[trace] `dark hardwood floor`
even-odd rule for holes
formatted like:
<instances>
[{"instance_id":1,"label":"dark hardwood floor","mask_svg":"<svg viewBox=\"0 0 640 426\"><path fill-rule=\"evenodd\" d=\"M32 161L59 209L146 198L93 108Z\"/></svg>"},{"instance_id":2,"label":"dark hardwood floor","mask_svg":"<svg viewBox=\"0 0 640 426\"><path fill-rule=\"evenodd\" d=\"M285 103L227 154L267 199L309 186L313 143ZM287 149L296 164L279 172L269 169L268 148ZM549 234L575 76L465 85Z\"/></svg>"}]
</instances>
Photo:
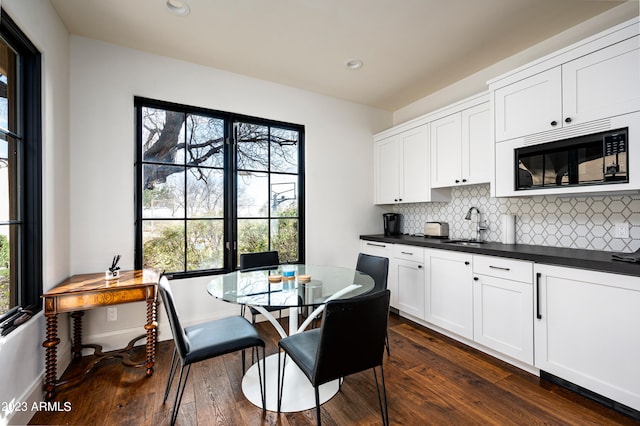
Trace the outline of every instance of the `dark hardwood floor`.
<instances>
[{"instance_id":1,"label":"dark hardwood floor","mask_svg":"<svg viewBox=\"0 0 640 426\"><path fill-rule=\"evenodd\" d=\"M450 339L391 314L389 334L392 356L385 358L384 370L387 388L390 420L392 424L417 425L629 425L640 424L632 419L565 389L545 381ZM124 368L117 359L105 362L80 384L60 390L55 401L71 403L68 412L38 411L29 424L112 425L160 425L169 423L171 403L161 404L173 348L172 342L160 342L156 360L157 370L151 378L145 378L144 370ZM274 411L265 413L246 400L241 391L241 363L239 352L197 364L192 369L177 422L181 425L307 425L316 423L315 410L277 415ZM345 378L341 391L322 407L323 425L381 424L373 374L367 371ZM268 342L267 353L275 353L278 335L268 323L259 323L258 328ZM73 364L64 374L68 374L83 366Z\"/></svg>"}]
</instances>

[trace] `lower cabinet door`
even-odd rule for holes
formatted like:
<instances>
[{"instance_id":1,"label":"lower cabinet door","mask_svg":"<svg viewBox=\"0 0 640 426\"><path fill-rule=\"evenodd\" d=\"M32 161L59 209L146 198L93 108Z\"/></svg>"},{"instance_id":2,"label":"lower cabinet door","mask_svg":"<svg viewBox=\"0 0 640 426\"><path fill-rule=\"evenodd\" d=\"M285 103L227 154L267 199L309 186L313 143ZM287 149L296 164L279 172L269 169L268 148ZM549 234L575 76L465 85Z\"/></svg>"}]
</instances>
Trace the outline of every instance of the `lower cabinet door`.
<instances>
[{"instance_id":1,"label":"lower cabinet door","mask_svg":"<svg viewBox=\"0 0 640 426\"><path fill-rule=\"evenodd\" d=\"M536 264L534 268L537 278L534 328L535 336L535 366L549 373L640 411L640 277L622 275Z\"/></svg>"},{"instance_id":2,"label":"lower cabinet door","mask_svg":"<svg viewBox=\"0 0 640 426\"><path fill-rule=\"evenodd\" d=\"M425 261L427 273L425 284L426 291L425 300L425 320L468 339L473 339L473 312L472 255L463 253L441 250L425 250Z\"/></svg>"},{"instance_id":3,"label":"lower cabinet door","mask_svg":"<svg viewBox=\"0 0 640 426\"><path fill-rule=\"evenodd\" d=\"M482 275L474 275L474 340L479 343L490 348L531 365L534 363L533 332L533 288L531 284Z\"/></svg>"},{"instance_id":4,"label":"lower cabinet door","mask_svg":"<svg viewBox=\"0 0 640 426\"><path fill-rule=\"evenodd\" d=\"M398 289L398 309L403 312L424 320L424 267L422 263L399 259L395 259L394 263L396 264L395 268L396 272Z\"/></svg>"}]
</instances>

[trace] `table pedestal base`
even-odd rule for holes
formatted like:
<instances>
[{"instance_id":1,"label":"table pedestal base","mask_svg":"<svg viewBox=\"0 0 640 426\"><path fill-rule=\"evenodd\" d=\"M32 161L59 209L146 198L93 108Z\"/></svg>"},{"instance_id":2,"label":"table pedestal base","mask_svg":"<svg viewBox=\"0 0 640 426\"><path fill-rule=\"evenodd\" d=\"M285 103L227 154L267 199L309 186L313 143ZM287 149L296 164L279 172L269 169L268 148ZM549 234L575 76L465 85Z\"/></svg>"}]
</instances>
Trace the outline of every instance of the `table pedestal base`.
<instances>
[{"instance_id":1,"label":"table pedestal base","mask_svg":"<svg viewBox=\"0 0 640 426\"><path fill-rule=\"evenodd\" d=\"M314 389L308 379L295 363L288 358L285 372L281 412L297 412L315 408L315 396ZM278 357L277 353L266 358L266 409L270 411L277 411ZM243 376L242 389L245 396L250 402L257 406L262 407L257 364L253 364ZM319 386L320 405L332 398L339 390L339 379ZM284 358L284 353L280 354Z\"/></svg>"}]
</instances>

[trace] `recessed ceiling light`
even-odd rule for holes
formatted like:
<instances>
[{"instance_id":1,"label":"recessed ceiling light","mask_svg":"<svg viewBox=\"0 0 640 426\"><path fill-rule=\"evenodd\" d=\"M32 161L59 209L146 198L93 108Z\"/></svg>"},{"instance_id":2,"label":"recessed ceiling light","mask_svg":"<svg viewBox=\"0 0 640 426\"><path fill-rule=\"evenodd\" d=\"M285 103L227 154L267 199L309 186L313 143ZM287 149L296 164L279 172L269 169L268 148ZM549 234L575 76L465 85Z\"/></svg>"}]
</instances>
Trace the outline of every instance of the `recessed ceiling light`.
<instances>
[{"instance_id":1,"label":"recessed ceiling light","mask_svg":"<svg viewBox=\"0 0 640 426\"><path fill-rule=\"evenodd\" d=\"M355 70L360 69L363 65L363 61L359 59L349 59L345 64L345 65L348 69Z\"/></svg>"},{"instance_id":2,"label":"recessed ceiling light","mask_svg":"<svg viewBox=\"0 0 640 426\"><path fill-rule=\"evenodd\" d=\"M187 3L183 0L164 0L166 8L173 14L179 16L186 16L190 13L190 9Z\"/></svg>"}]
</instances>

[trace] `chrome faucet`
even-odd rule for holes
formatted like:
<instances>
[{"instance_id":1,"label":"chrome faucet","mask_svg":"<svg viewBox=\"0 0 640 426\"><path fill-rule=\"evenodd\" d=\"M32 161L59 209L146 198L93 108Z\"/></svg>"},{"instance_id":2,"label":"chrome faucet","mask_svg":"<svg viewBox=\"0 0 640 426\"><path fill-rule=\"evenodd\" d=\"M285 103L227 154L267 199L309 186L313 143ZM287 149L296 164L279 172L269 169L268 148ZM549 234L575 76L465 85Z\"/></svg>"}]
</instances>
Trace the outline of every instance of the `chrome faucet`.
<instances>
[{"instance_id":1,"label":"chrome faucet","mask_svg":"<svg viewBox=\"0 0 640 426\"><path fill-rule=\"evenodd\" d=\"M481 220L481 213L477 207L473 206L468 211L465 217L465 220L471 220L472 212L475 211L477 219L476 222L476 234L475 241L479 242L482 241L481 236L481 232L487 229L486 223Z\"/></svg>"}]
</instances>

